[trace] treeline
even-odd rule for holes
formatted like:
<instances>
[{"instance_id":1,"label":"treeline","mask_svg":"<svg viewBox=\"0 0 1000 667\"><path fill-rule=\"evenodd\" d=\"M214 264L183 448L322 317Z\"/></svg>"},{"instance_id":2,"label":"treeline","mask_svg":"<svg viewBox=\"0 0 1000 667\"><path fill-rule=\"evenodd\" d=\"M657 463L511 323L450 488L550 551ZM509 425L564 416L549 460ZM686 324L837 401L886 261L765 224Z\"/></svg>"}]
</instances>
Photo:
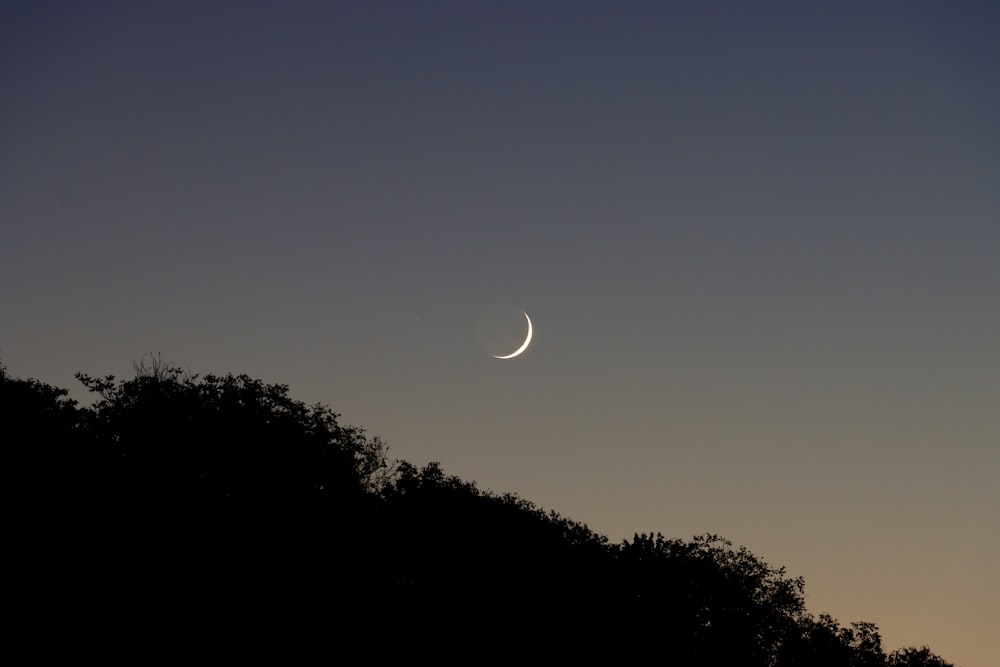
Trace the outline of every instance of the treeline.
<instances>
[{"instance_id":1,"label":"treeline","mask_svg":"<svg viewBox=\"0 0 1000 667\"><path fill-rule=\"evenodd\" d=\"M950 665L925 647L885 652L876 624L861 622L844 625L827 615L812 616L805 608L804 583L717 535L681 540L646 533L617 544L577 523L514 495L492 493L444 472L436 462L422 467L391 459L384 443L359 428L343 425L329 408L292 400L285 385L267 384L244 375L193 375L155 358L145 358L129 381L76 375L96 400L85 407L68 398L68 391L30 379L15 379L0 365L0 407L17 518L16 574L29 591L19 601L27 632L60 638L81 655L91 650L111 657L129 647L141 658L204 646L245 650L266 645L286 657L305 646L344 661L430 659L440 663L649 659L658 664L841 667L939 667Z\"/></svg>"}]
</instances>

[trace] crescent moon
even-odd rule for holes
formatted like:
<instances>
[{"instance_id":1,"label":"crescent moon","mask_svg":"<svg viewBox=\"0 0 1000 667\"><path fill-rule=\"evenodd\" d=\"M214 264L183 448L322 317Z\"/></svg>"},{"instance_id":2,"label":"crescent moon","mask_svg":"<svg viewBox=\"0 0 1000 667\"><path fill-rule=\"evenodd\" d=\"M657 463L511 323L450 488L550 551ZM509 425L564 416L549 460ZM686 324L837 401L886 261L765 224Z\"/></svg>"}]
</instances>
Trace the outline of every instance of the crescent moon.
<instances>
[{"instance_id":1,"label":"crescent moon","mask_svg":"<svg viewBox=\"0 0 1000 667\"><path fill-rule=\"evenodd\" d=\"M510 354L502 356L494 355L490 355L495 358L500 359L510 359L518 356L527 349L531 342L533 334L533 330L531 321L526 312L522 311L523 312L528 324L528 329L526 338L520 347Z\"/></svg>"}]
</instances>

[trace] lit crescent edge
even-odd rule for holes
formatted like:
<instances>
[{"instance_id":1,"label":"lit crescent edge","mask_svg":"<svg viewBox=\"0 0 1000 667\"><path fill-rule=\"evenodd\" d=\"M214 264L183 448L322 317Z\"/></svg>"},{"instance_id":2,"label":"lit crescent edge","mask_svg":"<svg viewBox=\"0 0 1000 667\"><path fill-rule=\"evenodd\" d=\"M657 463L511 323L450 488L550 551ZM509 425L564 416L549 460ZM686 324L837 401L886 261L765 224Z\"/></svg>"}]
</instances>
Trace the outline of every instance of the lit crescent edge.
<instances>
[{"instance_id":1,"label":"lit crescent edge","mask_svg":"<svg viewBox=\"0 0 1000 667\"><path fill-rule=\"evenodd\" d=\"M523 312L528 323L528 330L526 338L522 345L512 353L504 356L490 355L497 359L510 359L518 356L526 350L532 340L533 330L531 321L526 312L522 311Z\"/></svg>"}]
</instances>

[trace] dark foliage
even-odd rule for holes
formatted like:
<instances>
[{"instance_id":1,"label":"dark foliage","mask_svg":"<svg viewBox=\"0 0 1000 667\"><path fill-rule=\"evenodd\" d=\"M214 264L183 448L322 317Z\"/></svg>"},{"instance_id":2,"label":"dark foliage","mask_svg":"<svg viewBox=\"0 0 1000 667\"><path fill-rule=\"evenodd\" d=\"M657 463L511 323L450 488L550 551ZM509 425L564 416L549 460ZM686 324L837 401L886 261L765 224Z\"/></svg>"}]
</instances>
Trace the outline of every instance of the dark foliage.
<instances>
[{"instance_id":1,"label":"dark foliage","mask_svg":"<svg viewBox=\"0 0 1000 667\"><path fill-rule=\"evenodd\" d=\"M198 377L152 357L136 365L136 376L128 381L77 375L98 400L82 408L63 391L33 380L13 379L0 365L0 407L7 448L20 463L17 499L23 509L21 568L33 592L22 604L83 646L109 647L108 628L151 646L191 646L202 641L263 643L266 636L289 637L375 658L427 658L446 663L503 659L652 659L665 664L696 665L883 667L941 667L949 665L924 647L884 654L877 626L867 622L842 626L826 614L814 619L804 607L804 583L718 536L708 534L686 541L646 533L615 545L581 525L511 494L496 494L444 473L437 462L421 467L389 460L386 445L361 429L340 424L336 412L289 399L287 387L235 375Z\"/></svg>"},{"instance_id":2,"label":"dark foliage","mask_svg":"<svg viewBox=\"0 0 1000 667\"><path fill-rule=\"evenodd\" d=\"M889 655L887 663L888 667L954 667L953 665L934 654L926 647L918 648L906 648L897 650Z\"/></svg>"}]
</instances>

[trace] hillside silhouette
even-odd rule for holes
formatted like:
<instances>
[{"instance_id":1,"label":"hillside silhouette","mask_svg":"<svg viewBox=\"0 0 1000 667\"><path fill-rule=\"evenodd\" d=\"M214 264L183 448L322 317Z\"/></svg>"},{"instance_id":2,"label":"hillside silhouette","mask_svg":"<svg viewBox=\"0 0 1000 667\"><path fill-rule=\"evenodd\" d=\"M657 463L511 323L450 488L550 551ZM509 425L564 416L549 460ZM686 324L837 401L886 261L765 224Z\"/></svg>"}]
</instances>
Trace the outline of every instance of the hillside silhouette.
<instances>
[{"instance_id":1,"label":"hillside silhouette","mask_svg":"<svg viewBox=\"0 0 1000 667\"><path fill-rule=\"evenodd\" d=\"M863 621L843 625L828 615L813 616L805 608L804 583L717 535L682 540L648 532L616 544L580 524L514 495L492 493L444 472L439 463L420 466L391 459L385 443L360 428L342 425L331 409L290 399L287 387L237 375L193 375L151 356L137 363L132 380L76 375L95 400L82 407L61 388L13 377L0 365L0 404L6 444L18 465L11 468L19 519L16 573L27 589L17 600L24 630L78 651L145 658L203 650L215 655L274 652L286 658L307 647L329 659L431 659L438 663L598 659L649 659L659 664L842 667L942 667L950 664L924 647L884 651L877 625Z\"/></svg>"}]
</instances>

